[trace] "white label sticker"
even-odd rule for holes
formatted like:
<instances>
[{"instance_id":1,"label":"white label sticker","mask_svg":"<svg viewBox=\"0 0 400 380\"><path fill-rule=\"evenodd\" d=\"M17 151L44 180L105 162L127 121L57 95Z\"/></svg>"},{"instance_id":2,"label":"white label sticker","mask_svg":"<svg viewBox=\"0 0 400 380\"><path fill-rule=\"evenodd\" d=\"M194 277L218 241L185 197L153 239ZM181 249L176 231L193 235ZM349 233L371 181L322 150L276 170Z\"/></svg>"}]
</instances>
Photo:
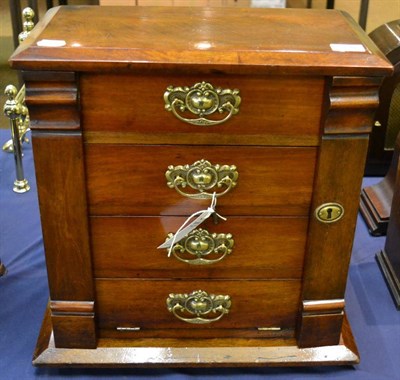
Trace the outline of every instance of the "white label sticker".
<instances>
[{"instance_id":1,"label":"white label sticker","mask_svg":"<svg viewBox=\"0 0 400 380\"><path fill-rule=\"evenodd\" d=\"M334 43L330 44L331 50L337 52L366 52L366 51L365 47L361 44L332 44Z\"/></svg>"},{"instance_id":2,"label":"white label sticker","mask_svg":"<svg viewBox=\"0 0 400 380\"><path fill-rule=\"evenodd\" d=\"M64 40L55 40L47 39L43 39L37 42L37 46L44 47L62 47L66 45L66 41Z\"/></svg>"},{"instance_id":3,"label":"white label sticker","mask_svg":"<svg viewBox=\"0 0 400 380\"><path fill-rule=\"evenodd\" d=\"M285 8L286 6L286 0L251 0L251 7L258 8Z\"/></svg>"}]
</instances>

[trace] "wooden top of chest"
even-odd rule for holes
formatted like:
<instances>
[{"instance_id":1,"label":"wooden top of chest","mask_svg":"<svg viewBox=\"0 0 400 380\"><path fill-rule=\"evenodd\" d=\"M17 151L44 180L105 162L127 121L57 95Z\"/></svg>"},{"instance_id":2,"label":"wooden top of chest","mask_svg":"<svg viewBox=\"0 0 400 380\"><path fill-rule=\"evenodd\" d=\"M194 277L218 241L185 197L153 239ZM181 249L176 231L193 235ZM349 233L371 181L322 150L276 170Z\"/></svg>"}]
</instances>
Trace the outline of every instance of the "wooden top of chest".
<instances>
[{"instance_id":1,"label":"wooden top of chest","mask_svg":"<svg viewBox=\"0 0 400 380\"><path fill-rule=\"evenodd\" d=\"M249 72L376 76L389 74L393 68L365 34L347 14L332 10L226 8L172 7L112 7L85 6L81 7L60 7L51 9L9 60L14 68L28 70L56 70L93 71L115 69L131 69L147 67L168 69L181 65L197 68L204 65L211 69L239 73Z\"/></svg>"}]
</instances>

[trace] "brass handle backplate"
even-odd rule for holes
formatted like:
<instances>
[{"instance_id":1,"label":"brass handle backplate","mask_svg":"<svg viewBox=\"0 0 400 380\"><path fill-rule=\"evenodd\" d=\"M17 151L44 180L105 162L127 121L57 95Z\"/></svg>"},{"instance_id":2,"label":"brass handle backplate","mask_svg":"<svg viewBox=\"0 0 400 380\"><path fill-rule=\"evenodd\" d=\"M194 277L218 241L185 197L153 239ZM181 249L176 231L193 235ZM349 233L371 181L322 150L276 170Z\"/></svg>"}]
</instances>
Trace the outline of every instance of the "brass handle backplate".
<instances>
[{"instance_id":1,"label":"brass handle backplate","mask_svg":"<svg viewBox=\"0 0 400 380\"><path fill-rule=\"evenodd\" d=\"M171 112L181 121L194 125L201 125L205 126L221 124L226 121L239 112L239 107L241 100L238 90L216 88L208 82L195 83L192 87L179 87L169 86L164 94L165 107L167 111ZM214 113L223 115L223 117L217 119L214 117L210 118ZM195 116L193 117L185 117L187 116Z\"/></svg>"},{"instance_id":2,"label":"brass handle backplate","mask_svg":"<svg viewBox=\"0 0 400 380\"><path fill-rule=\"evenodd\" d=\"M235 165L223 165L217 164L213 165L209 161L202 159L190 165L180 165L176 166L170 165L165 174L168 187L173 188L182 195L192 199L207 199L212 198L214 191L217 197L224 195L237 185L238 173ZM196 193L182 191L188 186L192 189L198 191Z\"/></svg>"},{"instance_id":3,"label":"brass handle backplate","mask_svg":"<svg viewBox=\"0 0 400 380\"><path fill-rule=\"evenodd\" d=\"M212 264L220 261L227 255L231 253L234 245L234 241L231 234L225 234L209 233L207 230L199 228L192 231L185 237L174 245L171 252L180 261L193 265L203 265ZM168 234L166 241L174 236L172 233Z\"/></svg>"},{"instance_id":4,"label":"brass handle backplate","mask_svg":"<svg viewBox=\"0 0 400 380\"><path fill-rule=\"evenodd\" d=\"M226 295L219 295L209 294L201 289L188 294L170 294L166 301L168 310L173 313L175 317L185 322L193 324L205 324L214 322L220 320L225 314L229 313L229 311L231 304L230 296Z\"/></svg>"}]
</instances>

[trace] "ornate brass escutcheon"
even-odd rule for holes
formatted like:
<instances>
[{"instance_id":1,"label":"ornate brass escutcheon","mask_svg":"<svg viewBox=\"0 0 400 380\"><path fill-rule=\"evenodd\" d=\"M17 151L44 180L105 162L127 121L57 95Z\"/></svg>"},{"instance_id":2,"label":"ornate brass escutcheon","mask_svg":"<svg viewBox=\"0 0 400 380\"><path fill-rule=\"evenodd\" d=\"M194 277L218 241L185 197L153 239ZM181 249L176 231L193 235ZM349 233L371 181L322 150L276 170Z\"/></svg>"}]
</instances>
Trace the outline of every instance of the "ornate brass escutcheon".
<instances>
[{"instance_id":1,"label":"ornate brass escutcheon","mask_svg":"<svg viewBox=\"0 0 400 380\"><path fill-rule=\"evenodd\" d=\"M225 314L229 313L229 309L231 305L230 295L220 295L208 294L206 291L198 290L188 294L177 294L171 293L166 301L168 310L174 314L179 319L185 322L195 324L205 324L215 322L222 318ZM207 318L208 316L212 318Z\"/></svg>"},{"instance_id":2,"label":"ornate brass escutcheon","mask_svg":"<svg viewBox=\"0 0 400 380\"><path fill-rule=\"evenodd\" d=\"M190 165L169 166L165 174L168 187L173 188L182 195L192 199L207 199L212 198L213 193L215 192L217 197L222 196L236 186L238 177L238 173L235 165L221 165L217 164L213 165L209 161L202 159ZM197 191L197 193L185 192L182 190L188 186ZM224 189L218 193L217 189Z\"/></svg>"},{"instance_id":3,"label":"ornate brass escutcheon","mask_svg":"<svg viewBox=\"0 0 400 380\"><path fill-rule=\"evenodd\" d=\"M344 210L343 206L337 203L325 203L327 204L323 204L316 209L315 213L316 217L320 222L327 223L332 223L337 221L342 218L344 214Z\"/></svg>"},{"instance_id":4,"label":"ornate brass escutcheon","mask_svg":"<svg viewBox=\"0 0 400 380\"><path fill-rule=\"evenodd\" d=\"M203 265L212 264L220 261L227 255L231 253L234 245L234 241L231 234L225 234L209 233L207 230L199 228L192 231L185 237L174 245L172 249L172 254L180 261L193 265ZM172 233L168 234L166 241L173 237Z\"/></svg>"},{"instance_id":5,"label":"ornate brass escutcheon","mask_svg":"<svg viewBox=\"0 0 400 380\"><path fill-rule=\"evenodd\" d=\"M164 94L165 107L167 111L171 111L178 119L184 122L195 125L215 125L223 123L239 112L239 107L241 100L238 89L233 89L235 90L216 88L208 82L195 83L192 87L179 87L169 86ZM220 114L226 114L223 118L217 119L208 117L218 112ZM184 117L189 115L194 117Z\"/></svg>"}]
</instances>

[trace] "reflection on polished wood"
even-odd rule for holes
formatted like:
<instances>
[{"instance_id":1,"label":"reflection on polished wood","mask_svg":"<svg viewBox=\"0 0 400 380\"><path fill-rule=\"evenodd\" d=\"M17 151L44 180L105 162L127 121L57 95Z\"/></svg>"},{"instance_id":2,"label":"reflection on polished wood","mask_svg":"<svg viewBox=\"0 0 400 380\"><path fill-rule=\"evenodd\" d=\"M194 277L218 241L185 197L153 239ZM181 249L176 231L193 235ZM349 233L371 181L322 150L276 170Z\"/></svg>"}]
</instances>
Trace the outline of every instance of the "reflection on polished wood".
<instances>
[{"instance_id":1,"label":"reflection on polished wood","mask_svg":"<svg viewBox=\"0 0 400 380\"><path fill-rule=\"evenodd\" d=\"M12 68L30 70L68 70L72 68L81 71L93 71L93 64L99 70L123 70L142 69L151 73L155 68L162 69L165 74L172 73L178 64L187 66L180 69L187 75L194 71L218 74L250 74L257 77L261 74L275 74L342 75L369 76L372 65L376 75L386 75L388 71L387 61L382 58L382 54L352 20L347 21L348 16L339 12L326 10L276 9L177 7L75 7L50 9L36 29L29 48L25 45L18 48L11 60ZM332 51L331 42L342 43L353 45L363 44L368 48L357 55L350 51L337 53ZM54 49L45 46L48 40L64 41L65 45ZM286 25L296 18L303 27L296 29L296 33ZM235 33L226 35L225 24L235 25ZM203 41L212 42L210 49L203 49L196 44ZM329 33L321 33L321 25L329 25ZM74 36L70 34L70 23L74 24ZM36 61L37 56L45 56L46 60ZM97 28L99 21L108 28ZM126 24L137 26L127 31ZM40 40L44 40L44 44L36 44ZM264 37L273 35L274 39Z\"/></svg>"}]
</instances>

